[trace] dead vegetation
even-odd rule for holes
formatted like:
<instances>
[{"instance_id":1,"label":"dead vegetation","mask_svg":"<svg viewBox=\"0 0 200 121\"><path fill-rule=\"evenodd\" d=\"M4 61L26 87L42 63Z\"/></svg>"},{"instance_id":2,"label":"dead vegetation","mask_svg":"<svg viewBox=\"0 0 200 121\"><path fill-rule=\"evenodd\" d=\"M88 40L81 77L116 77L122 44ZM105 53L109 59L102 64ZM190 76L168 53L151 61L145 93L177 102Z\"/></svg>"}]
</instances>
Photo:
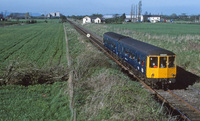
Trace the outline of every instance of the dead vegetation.
<instances>
[{"instance_id":1,"label":"dead vegetation","mask_svg":"<svg viewBox=\"0 0 200 121\"><path fill-rule=\"evenodd\" d=\"M51 83L58 81L66 81L68 78L68 71L67 67L63 65L55 66L50 66L39 67L35 64L34 63L17 60L16 61L12 61L2 72L3 73L0 82L1 85L22 85L26 86L38 84Z\"/></svg>"}]
</instances>

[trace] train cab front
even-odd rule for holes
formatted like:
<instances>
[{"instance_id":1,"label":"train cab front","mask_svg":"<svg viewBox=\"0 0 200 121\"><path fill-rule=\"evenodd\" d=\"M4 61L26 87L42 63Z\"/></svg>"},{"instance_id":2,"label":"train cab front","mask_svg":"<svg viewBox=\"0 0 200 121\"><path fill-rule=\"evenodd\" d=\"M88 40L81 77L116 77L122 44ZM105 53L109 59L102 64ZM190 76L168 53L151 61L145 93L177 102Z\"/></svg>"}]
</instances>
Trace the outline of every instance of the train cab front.
<instances>
[{"instance_id":1,"label":"train cab front","mask_svg":"<svg viewBox=\"0 0 200 121\"><path fill-rule=\"evenodd\" d=\"M175 83L176 71L176 56L174 55L161 55L159 56L148 56L147 59L147 69L146 74L147 78L153 81L154 83L161 82L165 84L168 84Z\"/></svg>"}]
</instances>

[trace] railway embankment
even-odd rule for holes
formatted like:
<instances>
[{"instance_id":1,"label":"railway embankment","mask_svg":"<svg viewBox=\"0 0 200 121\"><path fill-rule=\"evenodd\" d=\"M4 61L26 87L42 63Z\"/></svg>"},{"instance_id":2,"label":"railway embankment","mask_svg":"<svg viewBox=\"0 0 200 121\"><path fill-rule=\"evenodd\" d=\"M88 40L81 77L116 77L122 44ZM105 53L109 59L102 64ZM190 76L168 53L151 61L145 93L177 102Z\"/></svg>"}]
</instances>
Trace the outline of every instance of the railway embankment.
<instances>
[{"instance_id":1,"label":"railway embankment","mask_svg":"<svg viewBox=\"0 0 200 121\"><path fill-rule=\"evenodd\" d=\"M174 119L176 118L169 115L166 116L166 113L161 105L155 101L153 96L146 91L139 82L133 81L126 75L122 73L120 67L106 56L90 43L87 38L81 35L71 26L67 23L67 31L68 35L69 45L70 54L72 58L72 65L74 81L74 105L76 109L77 115L77 120L147 120L145 119L154 120L161 120Z\"/></svg>"}]
</instances>

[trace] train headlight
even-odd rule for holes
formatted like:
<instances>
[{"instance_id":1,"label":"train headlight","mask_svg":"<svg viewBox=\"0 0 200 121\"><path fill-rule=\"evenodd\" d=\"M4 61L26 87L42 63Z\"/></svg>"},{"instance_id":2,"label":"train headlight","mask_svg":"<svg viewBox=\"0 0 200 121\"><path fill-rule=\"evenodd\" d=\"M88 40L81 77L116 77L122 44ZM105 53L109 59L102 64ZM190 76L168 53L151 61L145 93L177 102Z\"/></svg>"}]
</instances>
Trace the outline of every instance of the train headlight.
<instances>
[{"instance_id":1,"label":"train headlight","mask_svg":"<svg viewBox=\"0 0 200 121\"><path fill-rule=\"evenodd\" d=\"M89 38L90 36L90 34L85 35Z\"/></svg>"},{"instance_id":2,"label":"train headlight","mask_svg":"<svg viewBox=\"0 0 200 121\"><path fill-rule=\"evenodd\" d=\"M150 75L153 77L154 75L155 74Z\"/></svg>"}]
</instances>

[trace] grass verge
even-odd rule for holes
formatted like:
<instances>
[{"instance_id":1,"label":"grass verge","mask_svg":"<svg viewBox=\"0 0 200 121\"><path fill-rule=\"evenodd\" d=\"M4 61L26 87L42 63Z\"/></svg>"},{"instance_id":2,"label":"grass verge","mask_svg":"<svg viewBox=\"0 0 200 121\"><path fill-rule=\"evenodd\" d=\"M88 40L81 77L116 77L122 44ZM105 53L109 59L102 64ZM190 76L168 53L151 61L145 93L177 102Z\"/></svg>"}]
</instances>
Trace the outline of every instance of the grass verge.
<instances>
[{"instance_id":1,"label":"grass verge","mask_svg":"<svg viewBox=\"0 0 200 121\"><path fill-rule=\"evenodd\" d=\"M161 105L154 101L152 96L145 90L144 90L139 82L132 81L132 80L122 73L120 67L102 53L95 48L88 40L75 31L69 24L67 24L68 38L69 40L70 54L72 57L73 64L72 68L74 73L75 92L74 99L75 103L75 107L77 111L77 119L81 121L85 121L86 120L90 121L113 120L149 120L167 120L167 117L164 112Z\"/></svg>"}]
</instances>

